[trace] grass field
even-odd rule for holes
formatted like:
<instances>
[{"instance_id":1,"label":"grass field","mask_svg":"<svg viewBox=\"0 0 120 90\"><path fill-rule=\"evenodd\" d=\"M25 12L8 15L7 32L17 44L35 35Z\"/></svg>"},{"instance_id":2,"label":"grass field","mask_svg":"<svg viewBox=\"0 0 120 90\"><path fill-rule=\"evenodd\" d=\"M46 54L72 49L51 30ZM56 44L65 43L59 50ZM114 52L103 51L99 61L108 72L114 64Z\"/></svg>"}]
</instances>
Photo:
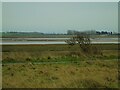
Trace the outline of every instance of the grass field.
<instances>
[{"instance_id":1,"label":"grass field","mask_svg":"<svg viewBox=\"0 0 120 90\"><path fill-rule=\"evenodd\" d=\"M101 50L102 54L88 54L82 53L78 45L71 47L73 46L63 45L4 45L3 44L2 49L3 56L2 54L3 62L2 69L3 75L2 84L3 88L54 88L98 88L102 87L113 88L118 88L118 82L119 78L118 73L118 45L116 44L101 44L95 45L94 43L94 47L95 46Z\"/></svg>"}]
</instances>

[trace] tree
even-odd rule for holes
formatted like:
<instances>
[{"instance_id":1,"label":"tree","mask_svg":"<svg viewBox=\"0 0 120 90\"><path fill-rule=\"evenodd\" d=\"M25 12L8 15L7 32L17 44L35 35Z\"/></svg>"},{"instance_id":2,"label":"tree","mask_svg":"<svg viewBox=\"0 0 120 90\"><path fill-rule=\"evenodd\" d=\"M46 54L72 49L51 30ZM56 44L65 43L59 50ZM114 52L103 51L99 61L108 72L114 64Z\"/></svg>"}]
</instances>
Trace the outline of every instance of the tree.
<instances>
[{"instance_id":1,"label":"tree","mask_svg":"<svg viewBox=\"0 0 120 90\"><path fill-rule=\"evenodd\" d=\"M88 52L92 50L90 50L91 46L90 48L91 44L90 38L88 34L78 32L77 34L68 40L66 40L66 44L67 43L72 46L76 44L78 44L83 52Z\"/></svg>"},{"instance_id":2,"label":"tree","mask_svg":"<svg viewBox=\"0 0 120 90\"><path fill-rule=\"evenodd\" d=\"M91 44L90 36L88 34L84 33L82 33L78 32L78 33L68 40L66 40L66 44L67 43L72 46L75 46L73 45L78 44L79 45L81 50L85 53L87 53L97 55L102 55L102 51L101 50L99 46L99 48L94 45Z\"/></svg>"},{"instance_id":3,"label":"tree","mask_svg":"<svg viewBox=\"0 0 120 90\"><path fill-rule=\"evenodd\" d=\"M91 43L89 35L84 33L78 33L76 37L76 41L79 45L82 50L82 51L87 52L91 51L90 50Z\"/></svg>"},{"instance_id":4,"label":"tree","mask_svg":"<svg viewBox=\"0 0 120 90\"><path fill-rule=\"evenodd\" d=\"M76 38L74 37L71 38L65 41L67 44L72 46L76 44Z\"/></svg>"}]
</instances>

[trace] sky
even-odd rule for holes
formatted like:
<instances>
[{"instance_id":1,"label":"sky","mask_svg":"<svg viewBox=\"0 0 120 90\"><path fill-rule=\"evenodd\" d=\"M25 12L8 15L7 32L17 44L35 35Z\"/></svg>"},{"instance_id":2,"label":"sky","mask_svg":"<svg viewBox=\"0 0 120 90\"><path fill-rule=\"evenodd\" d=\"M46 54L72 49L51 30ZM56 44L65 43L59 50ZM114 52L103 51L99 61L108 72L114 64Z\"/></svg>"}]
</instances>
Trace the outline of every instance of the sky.
<instances>
[{"instance_id":1,"label":"sky","mask_svg":"<svg viewBox=\"0 0 120 90\"><path fill-rule=\"evenodd\" d=\"M2 30L2 3L0 1L0 33Z\"/></svg>"},{"instance_id":2,"label":"sky","mask_svg":"<svg viewBox=\"0 0 120 90\"><path fill-rule=\"evenodd\" d=\"M103 30L115 32L118 32L118 3L116 2L3 2L2 5L2 31L8 31L27 32L34 32L53 33L66 33L68 29L69 30L76 30L80 31L91 30Z\"/></svg>"}]
</instances>

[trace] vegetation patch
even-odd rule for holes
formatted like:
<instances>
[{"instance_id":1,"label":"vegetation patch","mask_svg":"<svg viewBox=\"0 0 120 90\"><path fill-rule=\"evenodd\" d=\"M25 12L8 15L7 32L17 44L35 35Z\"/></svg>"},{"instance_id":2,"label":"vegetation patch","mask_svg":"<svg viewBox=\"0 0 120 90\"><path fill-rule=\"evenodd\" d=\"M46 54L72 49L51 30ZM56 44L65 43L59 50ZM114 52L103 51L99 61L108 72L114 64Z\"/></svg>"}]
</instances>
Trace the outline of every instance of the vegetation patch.
<instances>
[{"instance_id":1,"label":"vegetation patch","mask_svg":"<svg viewBox=\"0 0 120 90\"><path fill-rule=\"evenodd\" d=\"M79 46L76 45L69 48L69 45L32 45L23 45L19 46L15 45L11 46L3 46L3 56L2 54L3 59L2 64L3 62L2 69L2 73L3 75L2 80L2 84L3 88L54 88L118 88L118 82L119 78L118 73L118 58L117 60L118 54L118 50L116 50L114 44L112 49L111 46L113 45L107 45L107 49L105 49L106 45L106 44L100 46L104 49L102 49L102 55L100 54L94 54L84 53L80 50ZM98 48L99 48L99 45L94 45ZM8 50L9 52L5 51L5 53L4 50Z\"/></svg>"}]
</instances>

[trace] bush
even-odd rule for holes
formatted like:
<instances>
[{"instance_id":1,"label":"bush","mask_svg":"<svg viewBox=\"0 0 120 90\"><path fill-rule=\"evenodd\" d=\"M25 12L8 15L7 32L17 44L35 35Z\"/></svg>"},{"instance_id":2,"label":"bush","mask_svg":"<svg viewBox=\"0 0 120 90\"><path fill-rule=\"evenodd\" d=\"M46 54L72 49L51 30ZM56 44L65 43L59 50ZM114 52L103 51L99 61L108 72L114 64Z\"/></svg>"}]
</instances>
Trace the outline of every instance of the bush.
<instances>
[{"instance_id":1,"label":"bush","mask_svg":"<svg viewBox=\"0 0 120 90\"><path fill-rule=\"evenodd\" d=\"M50 55L49 57L48 55L48 59L51 59Z\"/></svg>"},{"instance_id":2,"label":"bush","mask_svg":"<svg viewBox=\"0 0 120 90\"><path fill-rule=\"evenodd\" d=\"M99 55L97 54L102 55L102 53L100 49L94 46L93 47L90 40L90 36L88 34L82 33L77 33L77 35L72 37L72 38L66 41L68 45L74 46L72 45L78 44L80 47L80 49L83 53L88 54L94 54L95 56L95 54ZM74 55L74 54L73 53L73 55Z\"/></svg>"},{"instance_id":3,"label":"bush","mask_svg":"<svg viewBox=\"0 0 120 90\"><path fill-rule=\"evenodd\" d=\"M67 44L72 46L76 44L78 44L83 52L88 53L89 53L91 44L90 38L87 34L79 33L77 35L66 41Z\"/></svg>"},{"instance_id":4,"label":"bush","mask_svg":"<svg viewBox=\"0 0 120 90\"><path fill-rule=\"evenodd\" d=\"M1 61L4 62L15 62L16 60L12 58L8 57L7 57L3 60Z\"/></svg>"},{"instance_id":5,"label":"bush","mask_svg":"<svg viewBox=\"0 0 120 90\"><path fill-rule=\"evenodd\" d=\"M74 37L70 39L65 41L67 44L72 46L76 44L76 39L75 41L76 37Z\"/></svg>"},{"instance_id":6,"label":"bush","mask_svg":"<svg viewBox=\"0 0 120 90\"><path fill-rule=\"evenodd\" d=\"M30 58L26 58L26 61L31 61L31 59Z\"/></svg>"}]
</instances>

